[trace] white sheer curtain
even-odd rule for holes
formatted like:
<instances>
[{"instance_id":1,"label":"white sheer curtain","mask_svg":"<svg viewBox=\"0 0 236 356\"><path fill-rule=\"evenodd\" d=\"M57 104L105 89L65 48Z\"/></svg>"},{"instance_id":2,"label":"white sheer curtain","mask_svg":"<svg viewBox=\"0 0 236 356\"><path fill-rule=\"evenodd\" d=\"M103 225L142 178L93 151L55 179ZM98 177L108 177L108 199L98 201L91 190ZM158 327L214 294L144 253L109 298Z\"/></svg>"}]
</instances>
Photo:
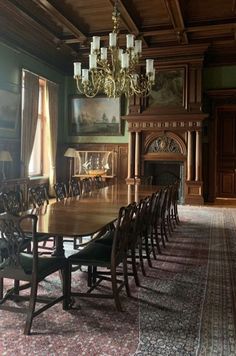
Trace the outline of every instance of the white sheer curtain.
<instances>
[{"instance_id":1,"label":"white sheer curtain","mask_svg":"<svg viewBox=\"0 0 236 356\"><path fill-rule=\"evenodd\" d=\"M28 168L33 147L35 135L37 124L38 114L39 92L39 77L28 71L24 71L24 77L23 86L24 84L22 101L23 105L22 119L21 136L21 177L28 177Z\"/></svg>"},{"instance_id":2,"label":"white sheer curtain","mask_svg":"<svg viewBox=\"0 0 236 356\"><path fill-rule=\"evenodd\" d=\"M57 142L58 120L58 86L54 83L47 81L46 86L46 114L48 126L48 130L49 134L48 136L49 142L49 196L55 196L55 194L53 186L56 182L56 160Z\"/></svg>"}]
</instances>

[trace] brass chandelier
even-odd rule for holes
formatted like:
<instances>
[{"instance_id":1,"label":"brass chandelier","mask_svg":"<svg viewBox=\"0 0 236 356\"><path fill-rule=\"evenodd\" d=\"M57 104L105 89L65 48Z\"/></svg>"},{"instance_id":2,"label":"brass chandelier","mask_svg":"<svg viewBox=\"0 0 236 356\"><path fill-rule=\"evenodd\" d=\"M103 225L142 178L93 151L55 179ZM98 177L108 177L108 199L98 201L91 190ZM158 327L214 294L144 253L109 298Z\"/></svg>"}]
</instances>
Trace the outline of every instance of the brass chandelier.
<instances>
[{"instance_id":1,"label":"brass chandelier","mask_svg":"<svg viewBox=\"0 0 236 356\"><path fill-rule=\"evenodd\" d=\"M78 91L88 97L93 97L99 94L103 93L112 98L116 98L124 95L127 97L134 95L143 96L147 96L150 92L155 80L154 59L146 59L146 74L138 74L136 70L142 51L142 40L135 40L133 34L126 35L126 50L119 48L119 41L118 37L119 31L120 13L118 10L118 1L116 0L114 5L114 9L112 13L113 26L113 30L109 35L109 48L103 47L100 48L100 37L93 36L89 58L89 69L82 69L80 62L74 62L74 78L76 81Z\"/></svg>"}]
</instances>

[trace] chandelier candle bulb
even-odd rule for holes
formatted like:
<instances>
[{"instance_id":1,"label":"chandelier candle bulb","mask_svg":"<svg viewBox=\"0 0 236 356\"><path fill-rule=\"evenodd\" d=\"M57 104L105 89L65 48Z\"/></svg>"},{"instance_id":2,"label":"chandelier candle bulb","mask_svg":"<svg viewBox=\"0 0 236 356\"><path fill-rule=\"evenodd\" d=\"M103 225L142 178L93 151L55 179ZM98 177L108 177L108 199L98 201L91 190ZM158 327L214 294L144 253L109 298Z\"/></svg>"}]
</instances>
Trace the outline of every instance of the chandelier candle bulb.
<instances>
[{"instance_id":1,"label":"chandelier candle bulb","mask_svg":"<svg viewBox=\"0 0 236 356\"><path fill-rule=\"evenodd\" d=\"M93 45L93 50L95 51L99 51L100 47L100 37L98 36L93 36L93 43L92 41Z\"/></svg>"},{"instance_id":2,"label":"chandelier candle bulb","mask_svg":"<svg viewBox=\"0 0 236 356\"><path fill-rule=\"evenodd\" d=\"M101 60L107 60L107 48L106 47L102 47L101 50Z\"/></svg>"},{"instance_id":3,"label":"chandelier candle bulb","mask_svg":"<svg viewBox=\"0 0 236 356\"><path fill-rule=\"evenodd\" d=\"M129 67L129 57L127 53L122 53L121 58L121 65L122 69L125 69Z\"/></svg>"},{"instance_id":4,"label":"chandelier candle bulb","mask_svg":"<svg viewBox=\"0 0 236 356\"><path fill-rule=\"evenodd\" d=\"M74 62L74 76L79 76L80 78L81 74L81 63L79 62Z\"/></svg>"},{"instance_id":5,"label":"chandelier candle bulb","mask_svg":"<svg viewBox=\"0 0 236 356\"><path fill-rule=\"evenodd\" d=\"M82 83L85 83L83 82L88 81L89 72L88 69L82 69Z\"/></svg>"},{"instance_id":6,"label":"chandelier candle bulb","mask_svg":"<svg viewBox=\"0 0 236 356\"><path fill-rule=\"evenodd\" d=\"M135 45L134 49L135 53L140 54L141 54L142 50L142 41L140 40L135 40Z\"/></svg>"},{"instance_id":7,"label":"chandelier candle bulb","mask_svg":"<svg viewBox=\"0 0 236 356\"><path fill-rule=\"evenodd\" d=\"M97 55L95 54L90 54L89 57L89 69L93 69L97 68Z\"/></svg>"},{"instance_id":8,"label":"chandelier candle bulb","mask_svg":"<svg viewBox=\"0 0 236 356\"><path fill-rule=\"evenodd\" d=\"M93 54L94 52L94 45L92 41L91 43L90 46L91 44L90 50L90 54Z\"/></svg>"},{"instance_id":9,"label":"chandelier candle bulb","mask_svg":"<svg viewBox=\"0 0 236 356\"><path fill-rule=\"evenodd\" d=\"M130 34L126 35L126 43L127 49L130 49L134 47L134 36L133 34Z\"/></svg>"},{"instance_id":10,"label":"chandelier candle bulb","mask_svg":"<svg viewBox=\"0 0 236 356\"><path fill-rule=\"evenodd\" d=\"M154 60L152 59L147 59L146 62L146 74L151 73L153 72L154 68Z\"/></svg>"},{"instance_id":11,"label":"chandelier candle bulb","mask_svg":"<svg viewBox=\"0 0 236 356\"><path fill-rule=\"evenodd\" d=\"M122 59L123 49L119 49L118 52L118 57L121 62Z\"/></svg>"},{"instance_id":12,"label":"chandelier candle bulb","mask_svg":"<svg viewBox=\"0 0 236 356\"><path fill-rule=\"evenodd\" d=\"M112 47L116 47L117 41L117 34L113 32L109 34L109 45L112 49Z\"/></svg>"},{"instance_id":13,"label":"chandelier candle bulb","mask_svg":"<svg viewBox=\"0 0 236 356\"><path fill-rule=\"evenodd\" d=\"M154 84L155 80L155 69L154 67L152 74L151 75L151 79L153 82Z\"/></svg>"}]
</instances>

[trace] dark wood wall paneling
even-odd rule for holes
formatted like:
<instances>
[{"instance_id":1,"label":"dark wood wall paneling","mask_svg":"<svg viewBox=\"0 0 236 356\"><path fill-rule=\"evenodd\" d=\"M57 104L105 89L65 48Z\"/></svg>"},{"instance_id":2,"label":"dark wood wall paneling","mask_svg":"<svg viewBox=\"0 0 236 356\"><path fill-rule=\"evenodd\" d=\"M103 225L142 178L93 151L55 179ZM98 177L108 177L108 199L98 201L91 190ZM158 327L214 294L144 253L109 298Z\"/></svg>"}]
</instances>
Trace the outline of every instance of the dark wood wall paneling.
<instances>
[{"instance_id":1,"label":"dark wood wall paneling","mask_svg":"<svg viewBox=\"0 0 236 356\"><path fill-rule=\"evenodd\" d=\"M236 89L224 89L220 90L210 90L206 92L210 103L210 116L208 122L208 180L209 184L207 201L214 202L217 197L236 197L235 182L236 182L235 173L236 164L235 157L235 139L236 135L235 128L235 123L229 118L236 117ZM226 117L226 124L221 123Z\"/></svg>"}]
</instances>

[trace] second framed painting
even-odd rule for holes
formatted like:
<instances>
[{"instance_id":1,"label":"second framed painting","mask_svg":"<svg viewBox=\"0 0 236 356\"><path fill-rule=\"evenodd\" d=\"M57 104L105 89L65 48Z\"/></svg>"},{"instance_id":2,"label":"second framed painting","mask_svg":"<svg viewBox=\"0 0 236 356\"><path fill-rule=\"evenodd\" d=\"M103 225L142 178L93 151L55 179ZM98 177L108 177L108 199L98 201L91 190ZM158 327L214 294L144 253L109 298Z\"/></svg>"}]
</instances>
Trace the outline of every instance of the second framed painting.
<instances>
[{"instance_id":1,"label":"second framed painting","mask_svg":"<svg viewBox=\"0 0 236 356\"><path fill-rule=\"evenodd\" d=\"M71 96L69 103L69 136L92 135L101 135L105 136L112 135L121 135L121 102L120 98L114 98L100 97L90 98L78 96Z\"/></svg>"}]
</instances>

